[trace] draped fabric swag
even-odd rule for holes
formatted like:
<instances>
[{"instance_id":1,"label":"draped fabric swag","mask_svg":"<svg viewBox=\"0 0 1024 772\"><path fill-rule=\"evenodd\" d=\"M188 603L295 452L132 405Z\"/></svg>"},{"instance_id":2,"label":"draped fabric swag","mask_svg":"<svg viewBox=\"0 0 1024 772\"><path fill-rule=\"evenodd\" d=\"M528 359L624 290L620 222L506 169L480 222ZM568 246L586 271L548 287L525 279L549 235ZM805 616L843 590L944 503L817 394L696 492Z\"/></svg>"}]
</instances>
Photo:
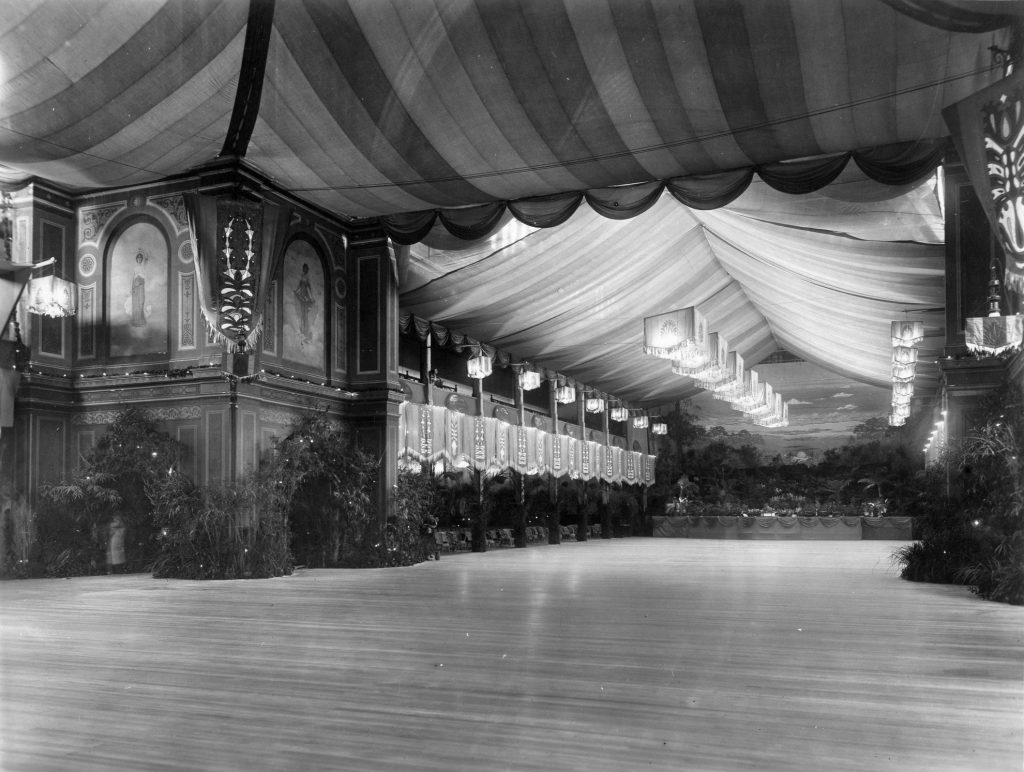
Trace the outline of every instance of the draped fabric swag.
<instances>
[{"instance_id":1,"label":"draped fabric swag","mask_svg":"<svg viewBox=\"0 0 1024 772\"><path fill-rule=\"evenodd\" d=\"M898 186L914 184L935 171L948 147L947 140L907 143L810 160L767 164L758 167L717 173L553 195L453 209L412 212L382 217L381 221L390 238L397 244L408 245L424 240L437 222L459 239L480 240L494 231L506 210L519 221L532 227L547 228L562 225L584 201L596 212L610 219L628 219L648 211L666 190L680 203L693 209L710 210L728 205L747 190L755 174L775 190L790 194L805 194L815 192L835 181L851 159L868 178L884 184Z\"/></svg>"},{"instance_id":2,"label":"draped fabric swag","mask_svg":"<svg viewBox=\"0 0 1024 772\"><path fill-rule=\"evenodd\" d=\"M400 457L404 462L432 465L442 462L447 469L470 468L484 472L497 472L508 468L526 475L549 474L557 478L566 477L587 480L603 480L610 483L650 485L654 482L655 456L600 443L547 432L533 427L514 425L490 417L470 416L444 407L406 402L401 407L399 429L401 441Z\"/></svg>"}]
</instances>

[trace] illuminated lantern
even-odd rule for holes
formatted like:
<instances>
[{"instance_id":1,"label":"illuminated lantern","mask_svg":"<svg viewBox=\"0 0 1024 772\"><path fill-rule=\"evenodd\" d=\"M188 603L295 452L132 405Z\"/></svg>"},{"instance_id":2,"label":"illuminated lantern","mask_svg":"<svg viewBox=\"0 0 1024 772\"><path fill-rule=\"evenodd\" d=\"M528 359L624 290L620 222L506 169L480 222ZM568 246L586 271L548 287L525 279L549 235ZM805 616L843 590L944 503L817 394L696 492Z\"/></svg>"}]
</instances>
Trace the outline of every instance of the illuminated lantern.
<instances>
[{"instance_id":1,"label":"illuminated lantern","mask_svg":"<svg viewBox=\"0 0 1024 772\"><path fill-rule=\"evenodd\" d=\"M575 388L567 384L560 385L556 388L555 397L556 401L561 404L568 404L576 401L576 396Z\"/></svg>"},{"instance_id":2,"label":"illuminated lantern","mask_svg":"<svg viewBox=\"0 0 1024 772\"><path fill-rule=\"evenodd\" d=\"M518 374L517 378L519 387L525 391L533 390L539 387L541 383L541 376L538 371L524 368Z\"/></svg>"},{"instance_id":3,"label":"illuminated lantern","mask_svg":"<svg viewBox=\"0 0 1024 772\"><path fill-rule=\"evenodd\" d=\"M588 397L585 402L585 408L587 412L594 413L603 412L605 404L603 399L598 397Z\"/></svg>"},{"instance_id":4,"label":"illuminated lantern","mask_svg":"<svg viewBox=\"0 0 1024 772\"><path fill-rule=\"evenodd\" d=\"M77 313L78 293L78 288L76 284L54 275L30 279L27 286L28 302L27 309L29 313L43 315L56 318L73 316Z\"/></svg>"},{"instance_id":5,"label":"illuminated lantern","mask_svg":"<svg viewBox=\"0 0 1024 772\"><path fill-rule=\"evenodd\" d=\"M725 372L725 377L717 383L702 383L702 387L711 389L713 398L724 401L732 401L740 395L743 387L745 370L744 361L741 355L734 351L727 353Z\"/></svg>"},{"instance_id":6,"label":"illuminated lantern","mask_svg":"<svg viewBox=\"0 0 1024 772\"><path fill-rule=\"evenodd\" d=\"M649 420L647 416L643 415L638 415L633 418L633 427L636 429L646 429L649 425Z\"/></svg>"},{"instance_id":7,"label":"illuminated lantern","mask_svg":"<svg viewBox=\"0 0 1024 772\"><path fill-rule=\"evenodd\" d=\"M769 383L760 384L758 399L755 404L744 410L747 416L754 418L765 416L771 413L774 407L774 394L773 389Z\"/></svg>"},{"instance_id":8,"label":"illuminated lantern","mask_svg":"<svg viewBox=\"0 0 1024 772\"><path fill-rule=\"evenodd\" d=\"M668 429L667 424L659 422L651 424L651 432L656 435L666 435Z\"/></svg>"},{"instance_id":9,"label":"illuminated lantern","mask_svg":"<svg viewBox=\"0 0 1024 772\"><path fill-rule=\"evenodd\" d=\"M467 365L467 369L469 377L477 379L482 379L492 374L492 362L490 357L480 354L469 359Z\"/></svg>"},{"instance_id":10,"label":"illuminated lantern","mask_svg":"<svg viewBox=\"0 0 1024 772\"><path fill-rule=\"evenodd\" d=\"M756 420L759 425L770 428L778 428L788 426L788 406L785 402L781 394L773 394L772 407L767 413Z\"/></svg>"},{"instance_id":11,"label":"illuminated lantern","mask_svg":"<svg viewBox=\"0 0 1024 772\"><path fill-rule=\"evenodd\" d=\"M629 416L629 412L627 408L620 406L610 409L610 419L617 422L623 422L627 420Z\"/></svg>"},{"instance_id":12,"label":"illuminated lantern","mask_svg":"<svg viewBox=\"0 0 1024 772\"><path fill-rule=\"evenodd\" d=\"M916 373L916 367L918 359L918 349L911 347L898 346L893 348L892 367L892 381L912 381Z\"/></svg>"},{"instance_id":13,"label":"illuminated lantern","mask_svg":"<svg viewBox=\"0 0 1024 772\"><path fill-rule=\"evenodd\" d=\"M891 321L891 335L893 347L911 347L924 340L924 326L922 321Z\"/></svg>"},{"instance_id":14,"label":"illuminated lantern","mask_svg":"<svg viewBox=\"0 0 1024 772\"><path fill-rule=\"evenodd\" d=\"M683 366L678 362L674 362L672 368L673 373L693 378L705 384L714 384L726 379L728 372L728 340L717 332L711 332L707 337L707 355L704 362L695 366Z\"/></svg>"},{"instance_id":15,"label":"illuminated lantern","mask_svg":"<svg viewBox=\"0 0 1024 772\"><path fill-rule=\"evenodd\" d=\"M744 412L754 408L761 403L762 390L760 389L759 376L757 372L753 370L747 370L744 374L744 378L742 388L737 390L737 394L732 401L732 405L733 409Z\"/></svg>"}]
</instances>

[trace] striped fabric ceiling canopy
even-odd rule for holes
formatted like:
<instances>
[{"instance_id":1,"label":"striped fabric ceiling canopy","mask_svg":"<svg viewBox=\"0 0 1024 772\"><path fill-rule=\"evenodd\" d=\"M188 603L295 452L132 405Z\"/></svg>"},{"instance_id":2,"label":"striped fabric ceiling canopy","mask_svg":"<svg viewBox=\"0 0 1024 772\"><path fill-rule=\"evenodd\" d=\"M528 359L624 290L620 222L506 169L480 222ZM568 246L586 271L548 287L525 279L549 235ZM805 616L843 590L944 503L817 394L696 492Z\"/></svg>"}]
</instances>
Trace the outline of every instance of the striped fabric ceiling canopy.
<instances>
[{"instance_id":1,"label":"striped fabric ceiling canopy","mask_svg":"<svg viewBox=\"0 0 1024 772\"><path fill-rule=\"evenodd\" d=\"M934 242L936 205L923 205L919 188L947 148L942 109L1000 78L989 47L1008 48L1024 7L1008 0L182 0L15 0L0 13L0 180L12 186L37 176L80 190L122 186L174 176L224 156L235 156L287 190L346 219L381 218L398 245L433 239L433 252L420 243L407 256L414 276L437 272L438 243L450 252L462 238L493 237L496 227L530 227L524 245L548 239L571 246L574 272L628 266L641 242L662 261L642 274L655 283L662 267L681 285L636 298L629 319L590 322L612 340L663 304L710 303L755 359L780 346L879 386L884 377L885 340L872 325L857 324L837 337L807 326L817 312L772 318L766 298L800 295L801 282L839 294L817 299L860 320L902 308L941 308L941 250ZM494 327L471 328L491 303L491 295L454 270L444 281L404 287L403 304L487 340ZM543 356L551 348L531 342L557 334L540 319L508 315L498 338L523 356ZM823 207L814 223L776 196L816 190L832 202L844 200L837 184L860 185L859 208ZM628 398L660 399L672 393L625 376L646 369L617 361L610 382ZM531 272L557 254L540 245L515 259L517 270ZM660 211L659 221L629 233L626 216ZM458 281L462 292L458 305L430 291ZM882 223L868 201L881 201L894 218ZM562 236L535 229L564 222L572 229ZM580 357L555 354L553 364L571 366ZM928 333L941 340L941 315ZM583 367L588 379L601 380L599 369ZM573 347L570 325L560 346ZM660 247L643 234L658 232Z\"/></svg>"}]
</instances>

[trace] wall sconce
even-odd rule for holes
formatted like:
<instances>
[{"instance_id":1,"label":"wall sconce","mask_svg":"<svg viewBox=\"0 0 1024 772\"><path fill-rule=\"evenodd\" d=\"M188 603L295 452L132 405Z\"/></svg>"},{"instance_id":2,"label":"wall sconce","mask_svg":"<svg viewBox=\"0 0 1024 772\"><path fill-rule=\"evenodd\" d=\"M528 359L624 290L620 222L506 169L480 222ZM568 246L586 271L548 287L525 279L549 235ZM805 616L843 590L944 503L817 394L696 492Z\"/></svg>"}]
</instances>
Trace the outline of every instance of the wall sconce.
<instances>
[{"instance_id":1,"label":"wall sconce","mask_svg":"<svg viewBox=\"0 0 1024 772\"><path fill-rule=\"evenodd\" d=\"M656 422L651 425L651 430L652 434L659 435L666 435L668 428L666 423Z\"/></svg>"},{"instance_id":2,"label":"wall sconce","mask_svg":"<svg viewBox=\"0 0 1024 772\"><path fill-rule=\"evenodd\" d=\"M633 428L638 429L644 429L648 428L649 424L649 418L645 415L639 415L633 417Z\"/></svg>"},{"instance_id":3,"label":"wall sconce","mask_svg":"<svg viewBox=\"0 0 1024 772\"><path fill-rule=\"evenodd\" d=\"M617 422L623 422L627 420L629 416L629 412L628 409L622 406L612 407L610 411L610 419Z\"/></svg>"},{"instance_id":4,"label":"wall sconce","mask_svg":"<svg viewBox=\"0 0 1024 772\"><path fill-rule=\"evenodd\" d=\"M597 397L587 397L585 404L586 411L592 413L598 413L603 411L605 407L605 402L603 398Z\"/></svg>"},{"instance_id":5,"label":"wall sconce","mask_svg":"<svg viewBox=\"0 0 1024 772\"><path fill-rule=\"evenodd\" d=\"M576 392L574 387L564 383L556 388L555 395L556 402L563 404L569 404L576 401Z\"/></svg>"}]
</instances>

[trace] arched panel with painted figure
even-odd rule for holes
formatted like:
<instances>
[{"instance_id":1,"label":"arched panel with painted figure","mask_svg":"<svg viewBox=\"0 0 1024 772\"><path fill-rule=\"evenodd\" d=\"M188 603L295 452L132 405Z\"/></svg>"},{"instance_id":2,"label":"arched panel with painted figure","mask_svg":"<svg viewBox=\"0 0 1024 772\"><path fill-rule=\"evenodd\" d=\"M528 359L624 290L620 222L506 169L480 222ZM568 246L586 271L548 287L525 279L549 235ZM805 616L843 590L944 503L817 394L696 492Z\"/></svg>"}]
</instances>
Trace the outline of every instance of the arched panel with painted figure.
<instances>
[{"instance_id":1,"label":"arched panel with painted figure","mask_svg":"<svg viewBox=\"0 0 1024 772\"><path fill-rule=\"evenodd\" d=\"M154 222L146 218L129 223L112 237L108 251L108 290L106 307L109 336L109 351L111 356L130 356L168 352L168 275L169 247L166 235Z\"/></svg>"},{"instance_id":2,"label":"arched panel with painted figure","mask_svg":"<svg viewBox=\"0 0 1024 772\"><path fill-rule=\"evenodd\" d=\"M329 316L326 300L326 287L324 267L319 253L311 243L303 239L296 239L287 247L278 281L282 291L282 357L288 361L324 372L326 364L326 327Z\"/></svg>"}]
</instances>

